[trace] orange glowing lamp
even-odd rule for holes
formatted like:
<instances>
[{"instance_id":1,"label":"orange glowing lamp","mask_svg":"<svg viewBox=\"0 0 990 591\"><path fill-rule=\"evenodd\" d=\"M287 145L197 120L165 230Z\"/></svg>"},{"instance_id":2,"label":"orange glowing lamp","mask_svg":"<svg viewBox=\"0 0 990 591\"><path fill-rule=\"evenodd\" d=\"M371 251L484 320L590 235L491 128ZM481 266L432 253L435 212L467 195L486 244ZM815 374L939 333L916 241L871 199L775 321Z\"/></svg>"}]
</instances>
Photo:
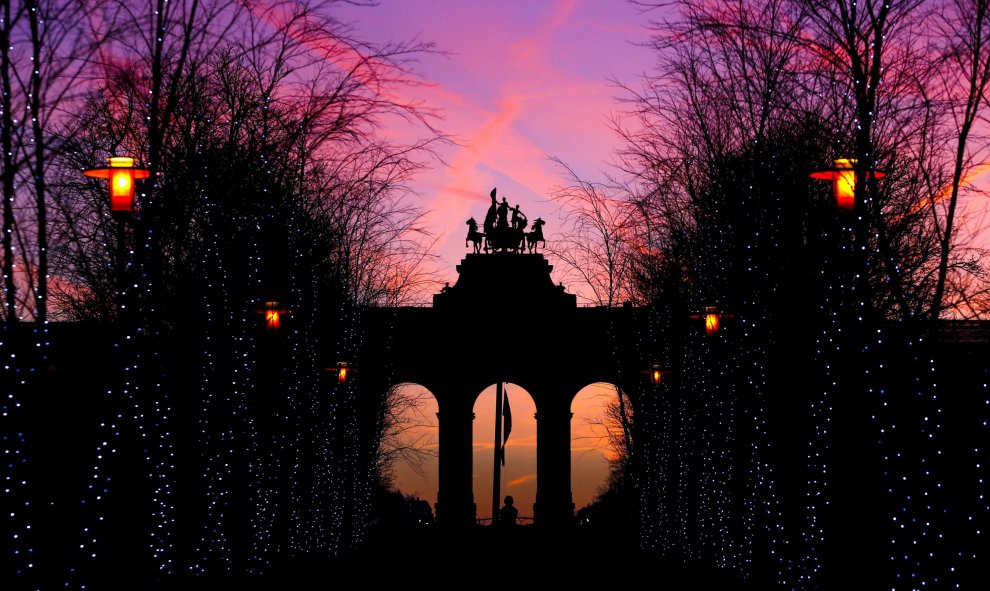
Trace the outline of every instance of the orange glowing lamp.
<instances>
[{"instance_id":1,"label":"orange glowing lamp","mask_svg":"<svg viewBox=\"0 0 990 591\"><path fill-rule=\"evenodd\" d=\"M707 312L704 314L705 330L706 335L711 335L719 331L720 315L716 312Z\"/></svg>"},{"instance_id":2,"label":"orange glowing lamp","mask_svg":"<svg viewBox=\"0 0 990 591\"><path fill-rule=\"evenodd\" d=\"M276 331L280 329L282 315L289 315L289 310L283 308L279 306L279 301L265 301L262 308L259 312L263 315L266 329Z\"/></svg>"},{"instance_id":3,"label":"orange glowing lamp","mask_svg":"<svg viewBox=\"0 0 990 591\"><path fill-rule=\"evenodd\" d=\"M135 192L134 183L135 179L144 179L150 176L150 170L135 166L133 157L112 156L107 158L107 166L88 169L83 171L84 176L95 178L109 178L110 208L111 212L133 212L135 207Z\"/></svg>"},{"instance_id":4,"label":"orange glowing lamp","mask_svg":"<svg viewBox=\"0 0 990 591\"><path fill-rule=\"evenodd\" d=\"M833 190L836 200L836 204L839 209L850 211L855 209L855 196L856 176L855 167L857 163L856 159L843 158L834 160L834 167L828 170L818 171L811 173L811 178L822 180L831 180L833 184ZM879 171L868 172L868 178L882 179L886 173Z\"/></svg>"},{"instance_id":5,"label":"orange glowing lamp","mask_svg":"<svg viewBox=\"0 0 990 591\"><path fill-rule=\"evenodd\" d=\"M662 367L658 364L653 364L648 371L644 372L648 374L650 382L654 385L658 385L662 382L663 372Z\"/></svg>"},{"instance_id":6,"label":"orange glowing lamp","mask_svg":"<svg viewBox=\"0 0 990 591\"><path fill-rule=\"evenodd\" d=\"M719 331L722 318L731 318L732 315L720 312L718 308L713 306L706 306L701 314L692 314L691 318L704 320L705 330L705 334L709 336L716 334Z\"/></svg>"},{"instance_id":7,"label":"orange glowing lamp","mask_svg":"<svg viewBox=\"0 0 990 591\"><path fill-rule=\"evenodd\" d=\"M326 368L326 371L331 372L336 374L338 383L342 384L346 384L351 374L354 370L353 366L347 362L342 361L336 363L335 367Z\"/></svg>"}]
</instances>

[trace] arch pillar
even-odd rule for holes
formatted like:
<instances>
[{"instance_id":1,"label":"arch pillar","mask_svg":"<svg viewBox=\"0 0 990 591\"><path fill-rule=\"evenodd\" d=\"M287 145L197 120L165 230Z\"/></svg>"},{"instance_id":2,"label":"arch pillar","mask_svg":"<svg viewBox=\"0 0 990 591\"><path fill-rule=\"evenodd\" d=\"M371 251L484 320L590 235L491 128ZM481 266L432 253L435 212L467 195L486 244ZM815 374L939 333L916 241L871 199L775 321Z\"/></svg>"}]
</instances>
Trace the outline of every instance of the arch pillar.
<instances>
[{"instance_id":1,"label":"arch pillar","mask_svg":"<svg viewBox=\"0 0 990 591\"><path fill-rule=\"evenodd\" d=\"M571 489L571 425L570 396L557 392L550 392L537 401L537 490L534 511L535 523L540 526L557 526L570 524L573 518L574 508Z\"/></svg>"},{"instance_id":2,"label":"arch pillar","mask_svg":"<svg viewBox=\"0 0 990 591\"><path fill-rule=\"evenodd\" d=\"M439 433L438 483L439 489L435 508L438 525L446 527L470 527L476 523L476 507L473 495L473 471L472 442L474 414L473 409L473 398L469 396L458 396L446 391L443 396L437 392Z\"/></svg>"}]
</instances>

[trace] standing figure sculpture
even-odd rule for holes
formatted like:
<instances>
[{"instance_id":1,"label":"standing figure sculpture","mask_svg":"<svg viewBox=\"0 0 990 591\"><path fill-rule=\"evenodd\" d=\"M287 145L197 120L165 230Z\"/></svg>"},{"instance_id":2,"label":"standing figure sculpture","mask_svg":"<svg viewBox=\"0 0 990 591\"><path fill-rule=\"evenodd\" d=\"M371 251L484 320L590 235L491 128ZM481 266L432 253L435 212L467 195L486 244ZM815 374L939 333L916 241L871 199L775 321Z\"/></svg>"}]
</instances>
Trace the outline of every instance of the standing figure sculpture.
<instances>
[{"instance_id":1,"label":"standing figure sculpture","mask_svg":"<svg viewBox=\"0 0 990 591\"><path fill-rule=\"evenodd\" d=\"M509 227L508 218L508 214L509 206L505 197L503 197L501 202L497 208L497 218L496 227L500 229L504 229Z\"/></svg>"},{"instance_id":2,"label":"standing figure sculpture","mask_svg":"<svg viewBox=\"0 0 990 591\"><path fill-rule=\"evenodd\" d=\"M511 221L511 225L514 230L524 231L528 223L527 217L521 212L519 204L509 210L512 211Z\"/></svg>"},{"instance_id":3,"label":"standing figure sculpture","mask_svg":"<svg viewBox=\"0 0 990 591\"><path fill-rule=\"evenodd\" d=\"M485 235L489 235L495 227L497 215L497 207L496 194L497 188L493 188L490 194L491 200L491 204L486 215L483 226L484 232Z\"/></svg>"}]
</instances>

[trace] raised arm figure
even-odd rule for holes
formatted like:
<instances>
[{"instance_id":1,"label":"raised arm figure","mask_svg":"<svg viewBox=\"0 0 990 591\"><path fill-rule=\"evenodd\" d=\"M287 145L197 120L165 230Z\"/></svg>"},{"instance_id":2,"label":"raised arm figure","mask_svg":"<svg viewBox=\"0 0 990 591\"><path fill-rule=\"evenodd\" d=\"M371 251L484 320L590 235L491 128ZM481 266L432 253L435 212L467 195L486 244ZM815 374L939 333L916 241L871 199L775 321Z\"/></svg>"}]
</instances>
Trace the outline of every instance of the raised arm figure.
<instances>
[{"instance_id":1,"label":"raised arm figure","mask_svg":"<svg viewBox=\"0 0 990 591\"><path fill-rule=\"evenodd\" d=\"M502 202L498 205L497 210L497 217L496 228L508 228L508 212L509 206L505 197L503 197Z\"/></svg>"},{"instance_id":2,"label":"raised arm figure","mask_svg":"<svg viewBox=\"0 0 990 591\"><path fill-rule=\"evenodd\" d=\"M519 203L513 208L509 208L512 212L511 221L511 225L513 229L522 230L526 228L528 222L527 218L520 210Z\"/></svg>"}]
</instances>

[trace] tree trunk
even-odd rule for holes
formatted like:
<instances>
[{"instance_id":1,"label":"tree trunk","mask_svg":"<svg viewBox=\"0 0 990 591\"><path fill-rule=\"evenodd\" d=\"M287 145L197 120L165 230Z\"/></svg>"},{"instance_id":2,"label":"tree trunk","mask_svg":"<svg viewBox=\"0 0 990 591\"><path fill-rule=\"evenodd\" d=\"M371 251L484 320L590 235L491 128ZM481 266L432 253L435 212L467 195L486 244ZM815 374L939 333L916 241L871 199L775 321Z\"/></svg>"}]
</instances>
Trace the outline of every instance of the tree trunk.
<instances>
[{"instance_id":1,"label":"tree trunk","mask_svg":"<svg viewBox=\"0 0 990 591\"><path fill-rule=\"evenodd\" d=\"M13 156L13 146L14 124L12 114L12 107L10 47L11 12L9 1L3 1L3 25L0 29L0 81L3 101L0 119L0 143L2 143L2 160L3 164L2 179L3 217L3 252L4 297L6 309L6 322L17 323L16 288L14 272L13 234L15 222L13 210L15 168Z\"/></svg>"}]
</instances>

